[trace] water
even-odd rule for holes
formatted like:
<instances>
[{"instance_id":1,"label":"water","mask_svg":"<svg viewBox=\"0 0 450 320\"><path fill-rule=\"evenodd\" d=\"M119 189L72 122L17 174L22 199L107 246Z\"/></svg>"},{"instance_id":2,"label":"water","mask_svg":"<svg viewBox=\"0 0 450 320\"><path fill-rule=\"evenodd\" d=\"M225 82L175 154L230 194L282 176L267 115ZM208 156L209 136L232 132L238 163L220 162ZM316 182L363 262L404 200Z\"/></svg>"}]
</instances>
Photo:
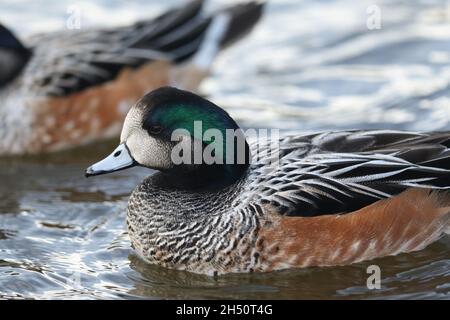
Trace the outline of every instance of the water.
<instances>
[{"instance_id":1,"label":"water","mask_svg":"<svg viewBox=\"0 0 450 320\"><path fill-rule=\"evenodd\" d=\"M146 265L133 254L126 231L124 208L131 190L151 171L138 168L92 179L85 179L82 174L87 166L109 153L117 141L58 154L36 157L0 159L0 298L88 299L127 298L284 298L288 299L309 298L450 298L450 237L446 237L421 251L342 267L312 268L263 274L235 275L213 278ZM286 1L271 1L264 19L252 35L220 56L211 77L200 87L203 93L228 110L243 127L270 127L304 131L349 128L391 128L409 130L441 130L450 128L450 27L450 5L444 1ZM22 36L65 27L66 11L70 1L60 2L3 0L0 6L0 21L11 26ZM150 3L143 1L105 1L81 1L83 26L123 24L154 15L176 1ZM381 266L381 290L370 290L366 288L367 267L373 264ZM382 24L380 30L368 30L366 24L368 5L377 4L381 10ZM214 1L208 6L212 9L226 1Z\"/></svg>"}]
</instances>

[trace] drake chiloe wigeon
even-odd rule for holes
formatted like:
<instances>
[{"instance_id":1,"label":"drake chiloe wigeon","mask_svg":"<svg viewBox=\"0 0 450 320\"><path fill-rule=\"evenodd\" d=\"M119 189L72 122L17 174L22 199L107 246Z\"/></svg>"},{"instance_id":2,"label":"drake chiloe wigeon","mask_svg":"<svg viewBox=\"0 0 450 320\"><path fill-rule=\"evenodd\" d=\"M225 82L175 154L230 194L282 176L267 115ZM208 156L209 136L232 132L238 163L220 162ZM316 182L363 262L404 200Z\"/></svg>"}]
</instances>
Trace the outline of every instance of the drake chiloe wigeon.
<instances>
[{"instance_id":1,"label":"drake chiloe wigeon","mask_svg":"<svg viewBox=\"0 0 450 320\"><path fill-rule=\"evenodd\" d=\"M129 110L123 125L119 146L111 155L87 169L86 176L108 173L137 165L160 170L140 183L132 193L128 203L127 222L132 245L139 255L148 262L170 268L211 275L235 272L263 272L289 268L342 265L422 249L448 232L450 215L450 132L365 131L361 130L328 132L278 138L278 163L274 165L266 158L274 155L266 151L273 141L259 140L240 149L245 155L240 162L224 161L210 164L173 161L173 149L190 136L193 147L199 141L204 151L214 140L194 132L193 121L201 121L204 129L215 128L222 132L227 129L240 130L235 121L220 107L190 92L164 87L147 94ZM226 146L216 142L219 157L226 157ZM171 135L177 129L183 129L185 134L174 140Z\"/></svg>"},{"instance_id":2,"label":"drake chiloe wigeon","mask_svg":"<svg viewBox=\"0 0 450 320\"><path fill-rule=\"evenodd\" d=\"M256 1L237 4L206 16L202 12L203 0L194 0L179 8L173 9L151 20L139 22L129 26L100 30L86 29L55 32L31 37L25 46L6 28L0 24L0 137L0 155L21 154L33 154L65 149L118 135L125 115L131 105L146 93L163 85L173 85L194 91L199 83L206 75L214 58L221 49L235 42L251 30L262 14L264 2Z\"/></svg>"}]
</instances>

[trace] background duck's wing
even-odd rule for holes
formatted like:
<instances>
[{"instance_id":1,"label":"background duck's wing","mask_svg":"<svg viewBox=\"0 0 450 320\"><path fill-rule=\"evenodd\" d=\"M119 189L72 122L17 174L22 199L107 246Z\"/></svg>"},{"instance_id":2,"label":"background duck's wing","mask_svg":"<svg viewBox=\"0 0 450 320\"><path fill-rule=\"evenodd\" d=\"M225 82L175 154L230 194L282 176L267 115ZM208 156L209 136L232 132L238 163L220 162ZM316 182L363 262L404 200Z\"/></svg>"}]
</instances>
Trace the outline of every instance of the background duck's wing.
<instances>
[{"instance_id":1,"label":"background duck's wing","mask_svg":"<svg viewBox=\"0 0 450 320\"><path fill-rule=\"evenodd\" d=\"M37 92L42 95L63 96L80 91L91 86L114 79L120 71L127 67L135 68L152 61L159 60L168 60L175 63L183 62L201 50L204 40L217 41L217 50L231 43L250 30L261 17L263 3L254 2L225 9L206 17L201 14L203 0L195 0L182 7L170 10L154 19L137 23L133 25L109 30L90 30L74 31L70 34L66 31L33 37L30 44L33 51L32 64L29 69L28 84ZM220 35L206 40L208 34L212 30Z\"/></svg>"},{"instance_id":2,"label":"background duck's wing","mask_svg":"<svg viewBox=\"0 0 450 320\"><path fill-rule=\"evenodd\" d=\"M276 208L279 213L287 215L312 216L324 214L351 212L381 199L391 197L410 187L438 189L450 189L450 133L414 133L390 131L346 131L317 134L300 137L288 137L280 140L280 159L278 164L267 165L268 157L262 158L253 164L254 191L260 204L270 204Z\"/></svg>"}]
</instances>

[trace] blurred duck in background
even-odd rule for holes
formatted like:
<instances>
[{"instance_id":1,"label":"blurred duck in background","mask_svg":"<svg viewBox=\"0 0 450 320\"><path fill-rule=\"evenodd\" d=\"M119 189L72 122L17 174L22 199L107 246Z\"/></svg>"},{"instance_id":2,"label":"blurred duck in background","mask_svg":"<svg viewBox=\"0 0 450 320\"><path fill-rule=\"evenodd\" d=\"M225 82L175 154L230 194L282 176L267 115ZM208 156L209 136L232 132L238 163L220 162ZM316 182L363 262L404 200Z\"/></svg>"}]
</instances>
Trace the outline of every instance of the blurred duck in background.
<instances>
[{"instance_id":1,"label":"blurred duck in background","mask_svg":"<svg viewBox=\"0 0 450 320\"><path fill-rule=\"evenodd\" d=\"M57 32L33 36L25 46L7 28L0 24L0 155L36 154L67 149L116 136L120 131L123 120L130 106L146 92L168 84L194 91L207 74L214 59L220 50L234 43L249 32L261 17L264 3L260 1L247 2L226 8L207 16L202 14L203 0L195 0L181 7L170 10L151 20L139 22L134 25L105 30L80 30L75 33Z\"/></svg>"}]
</instances>

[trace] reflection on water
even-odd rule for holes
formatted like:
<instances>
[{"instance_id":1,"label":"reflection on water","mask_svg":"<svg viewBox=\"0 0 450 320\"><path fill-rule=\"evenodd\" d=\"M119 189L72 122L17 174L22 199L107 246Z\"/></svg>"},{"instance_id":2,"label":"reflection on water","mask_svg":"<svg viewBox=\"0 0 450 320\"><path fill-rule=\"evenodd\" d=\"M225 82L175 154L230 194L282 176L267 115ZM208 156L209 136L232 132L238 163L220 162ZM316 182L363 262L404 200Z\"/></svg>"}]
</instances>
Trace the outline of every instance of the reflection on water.
<instances>
[{"instance_id":1,"label":"reflection on water","mask_svg":"<svg viewBox=\"0 0 450 320\"><path fill-rule=\"evenodd\" d=\"M132 253L126 229L124 208L131 191L151 170L137 168L89 180L83 177L84 168L110 152L115 145L114 141L65 153L29 158L0 159L0 298L265 298L450 298L450 238L446 237L422 251L379 259L349 266L285 271L266 274L232 275L214 278L147 265ZM448 129L450 118L449 88L450 82L450 33L448 12L440 1L369 1L379 5L382 10L382 29L370 31L366 29L367 1L280 1L271 1L264 21L248 40L229 50L218 60L212 76L202 87L202 92L224 107L245 127L280 127L292 130L324 130L355 127L362 128L390 128L416 130ZM19 19L15 29L25 35L34 30L57 29L66 13L64 1L33 9L40 1L29 3L22 0L0 6L0 20L13 24ZM161 9L161 3L150 4L143 0L126 2L90 2L86 17L88 23L111 24L110 16L123 12L120 22L125 23L144 16L143 6L151 7L154 12ZM380 265L382 289L373 291L366 289L367 267L372 264Z\"/></svg>"}]
</instances>

